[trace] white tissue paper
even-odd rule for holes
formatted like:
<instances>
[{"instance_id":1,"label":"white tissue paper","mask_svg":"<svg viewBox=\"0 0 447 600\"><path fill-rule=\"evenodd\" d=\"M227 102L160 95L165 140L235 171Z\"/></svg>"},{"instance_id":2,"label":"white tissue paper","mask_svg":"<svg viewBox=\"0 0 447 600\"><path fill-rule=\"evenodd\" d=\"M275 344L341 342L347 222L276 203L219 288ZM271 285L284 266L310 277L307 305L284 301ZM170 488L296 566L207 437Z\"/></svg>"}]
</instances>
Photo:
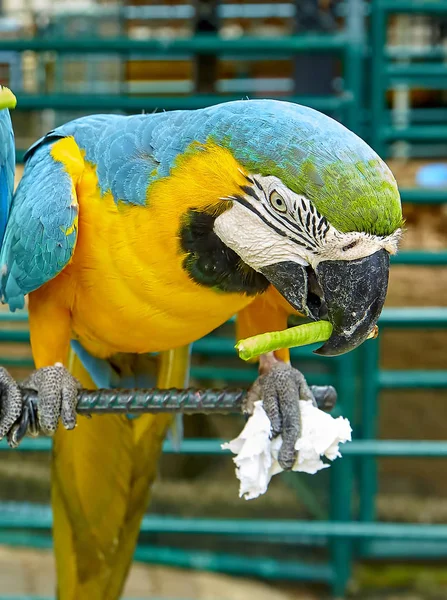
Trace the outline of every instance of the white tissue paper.
<instances>
[{"instance_id":1,"label":"white tissue paper","mask_svg":"<svg viewBox=\"0 0 447 600\"><path fill-rule=\"evenodd\" d=\"M222 449L228 449L236 455L233 459L236 465L236 475L240 481L239 496L248 500L253 499L265 493L272 476L282 471L277 459L282 442L281 435L274 439L270 439L271 423L260 401L255 403L253 415L249 418L241 434L235 439L222 445ZM348 419L341 417L335 419L327 413L317 408L309 401L300 401L302 433L295 447L298 453L293 470L312 474L331 465L321 461L323 455L331 461L340 456L339 444L351 440L351 434L352 430Z\"/></svg>"}]
</instances>

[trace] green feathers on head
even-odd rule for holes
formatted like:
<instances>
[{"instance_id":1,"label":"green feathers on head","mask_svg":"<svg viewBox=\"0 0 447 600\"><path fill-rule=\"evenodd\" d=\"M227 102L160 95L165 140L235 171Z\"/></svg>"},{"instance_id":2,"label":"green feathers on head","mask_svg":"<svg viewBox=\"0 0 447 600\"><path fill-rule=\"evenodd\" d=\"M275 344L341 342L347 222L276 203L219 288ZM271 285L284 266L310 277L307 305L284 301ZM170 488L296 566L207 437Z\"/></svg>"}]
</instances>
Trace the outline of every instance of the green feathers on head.
<instances>
[{"instance_id":1,"label":"green feathers on head","mask_svg":"<svg viewBox=\"0 0 447 600\"><path fill-rule=\"evenodd\" d=\"M340 160L326 166L319 171L312 160L303 161L297 174L288 172L283 177L284 182L293 190L304 195L313 201L318 211L337 229L342 232L359 231L380 236L390 235L403 225L400 197L396 181L385 164L378 158L366 162L350 162Z\"/></svg>"},{"instance_id":2,"label":"green feathers on head","mask_svg":"<svg viewBox=\"0 0 447 600\"><path fill-rule=\"evenodd\" d=\"M316 159L312 156L300 161L287 161L286 169L283 161L270 160L252 165L253 172L258 172L262 175L274 175L283 181L291 190L310 199L321 214L337 229L342 232L358 231L380 236L388 236L403 226L402 208L397 184L387 165L378 157L366 161L356 160L354 156L349 160L337 160L318 167Z\"/></svg>"},{"instance_id":3,"label":"green feathers on head","mask_svg":"<svg viewBox=\"0 0 447 600\"><path fill-rule=\"evenodd\" d=\"M356 231L385 236L392 234L402 225L402 216L400 198L396 182L389 168L371 148L358 136L336 121L312 109L294 104L270 100L254 100L214 107L215 119L212 137L229 148L249 173L276 176L293 191L310 199L319 211L335 227L342 232ZM223 116L216 124L218 112Z\"/></svg>"}]
</instances>

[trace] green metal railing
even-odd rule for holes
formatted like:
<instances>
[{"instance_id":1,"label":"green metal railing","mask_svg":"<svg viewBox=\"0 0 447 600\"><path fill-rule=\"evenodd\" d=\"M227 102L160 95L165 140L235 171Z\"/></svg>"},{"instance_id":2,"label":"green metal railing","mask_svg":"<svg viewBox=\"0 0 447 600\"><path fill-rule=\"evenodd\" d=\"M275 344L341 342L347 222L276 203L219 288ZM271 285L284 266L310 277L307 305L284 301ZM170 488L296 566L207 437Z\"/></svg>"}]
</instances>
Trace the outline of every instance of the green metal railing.
<instances>
[{"instance_id":1,"label":"green metal railing","mask_svg":"<svg viewBox=\"0 0 447 600\"><path fill-rule=\"evenodd\" d=\"M390 14L426 14L442 16L447 13L447 0L416 0L412 1L390 0L372 0L371 15L371 103L372 117L371 138L373 147L382 156L389 155L389 142L402 141L411 143L420 142L445 143L447 139L447 127L444 119L437 123L415 124L411 122L410 107L400 115L400 122L395 124L390 123L387 114L385 94L388 90L419 87L444 90L447 88L447 65L445 61L446 54L443 47L411 48L407 47L387 48L387 25ZM418 62L410 62L416 58ZM440 62L434 63L437 58Z\"/></svg>"},{"instance_id":2,"label":"green metal railing","mask_svg":"<svg viewBox=\"0 0 447 600\"><path fill-rule=\"evenodd\" d=\"M133 53L141 55L160 55L184 53L207 53L221 54L226 53L241 54L269 55L276 53L282 55L286 52L312 52L345 51L346 45L350 43L349 37L342 34L325 35L309 34L298 36L285 36L276 38L266 37L243 37L228 39L214 35L198 34L189 38L165 38L138 40L125 37L117 38L84 38L80 39L56 38L37 38L1 40L0 49L10 51L26 51L45 52L52 51L60 53L80 54L93 53L105 54L120 53Z\"/></svg>"}]
</instances>

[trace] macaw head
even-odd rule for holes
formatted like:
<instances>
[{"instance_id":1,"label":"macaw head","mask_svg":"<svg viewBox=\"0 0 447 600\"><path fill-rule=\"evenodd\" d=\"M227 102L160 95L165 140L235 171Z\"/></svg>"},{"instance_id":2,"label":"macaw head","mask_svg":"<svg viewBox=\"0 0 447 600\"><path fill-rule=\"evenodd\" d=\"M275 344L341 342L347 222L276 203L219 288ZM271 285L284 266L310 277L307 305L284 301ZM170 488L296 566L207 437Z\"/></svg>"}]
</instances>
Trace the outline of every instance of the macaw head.
<instances>
[{"instance_id":1,"label":"macaw head","mask_svg":"<svg viewBox=\"0 0 447 600\"><path fill-rule=\"evenodd\" d=\"M364 141L336 121L314 110L285 102L257 100L225 104L209 109L205 141L229 150L239 168L237 191L223 198L211 217L213 233L221 243L221 254L215 253L213 261L204 261L210 274L217 271L221 257L237 256L235 270L246 283L261 292L264 285L272 284L296 310L314 320L327 319L334 325L331 337L317 352L324 355L338 355L355 348L365 340L373 329L382 309L387 291L390 254L396 253L402 225L401 203L397 185L388 167ZM193 248L193 238L202 242L194 247L196 262L189 256L191 273L200 265L200 258L212 244L211 237L199 235L207 227L202 213L183 237L183 249ZM201 276L206 277L206 269L202 269ZM214 168L225 170L223 164Z\"/></svg>"},{"instance_id":2,"label":"macaw head","mask_svg":"<svg viewBox=\"0 0 447 600\"><path fill-rule=\"evenodd\" d=\"M5 109L14 109L17 103L16 98L9 88L4 86L0 85L0 110Z\"/></svg>"}]
</instances>

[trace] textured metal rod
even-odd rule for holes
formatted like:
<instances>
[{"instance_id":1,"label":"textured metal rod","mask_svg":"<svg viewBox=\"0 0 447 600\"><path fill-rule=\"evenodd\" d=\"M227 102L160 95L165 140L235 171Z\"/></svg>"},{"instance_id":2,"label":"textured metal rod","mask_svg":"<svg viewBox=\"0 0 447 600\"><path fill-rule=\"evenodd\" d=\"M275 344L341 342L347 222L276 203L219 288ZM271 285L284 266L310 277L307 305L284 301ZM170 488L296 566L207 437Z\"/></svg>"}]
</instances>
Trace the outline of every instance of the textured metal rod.
<instances>
[{"instance_id":1,"label":"textured metal rod","mask_svg":"<svg viewBox=\"0 0 447 600\"><path fill-rule=\"evenodd\" d=\"M77 414L95 414L118 413L132 414L178 412L187 414L234 413L240 413L243 400L247 392L240 389L230 390L226 389L220 390L207 389L203 390L190 388L181 390L175 389L161 390L162 389L118 389L82 390L78 396ZM30 390L24 390L23 395L25 401L30 401L36 408L37 394Z\"/></svg>"}]
</instances>

